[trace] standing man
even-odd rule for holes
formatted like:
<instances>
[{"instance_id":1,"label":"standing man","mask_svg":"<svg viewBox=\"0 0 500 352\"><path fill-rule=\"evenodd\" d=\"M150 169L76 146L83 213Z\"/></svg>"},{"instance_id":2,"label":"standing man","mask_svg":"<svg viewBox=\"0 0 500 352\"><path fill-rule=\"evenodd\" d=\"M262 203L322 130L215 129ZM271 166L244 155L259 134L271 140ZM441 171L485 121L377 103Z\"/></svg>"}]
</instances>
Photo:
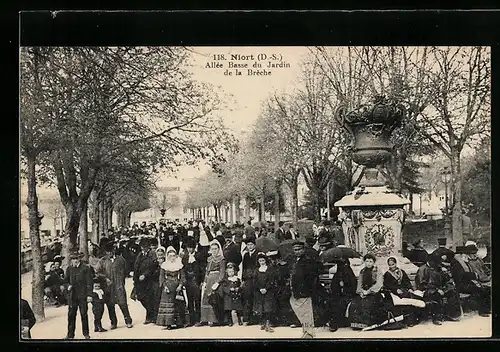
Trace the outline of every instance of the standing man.
<instances>
[{"instance_id":1,"label":"standing man","mask_svg":"<svg viewBox=\"0 0 500 352\"><path fill-rule=\"evenodd\" d=\"M121 256L116 255L114 246L110 243L107 243L104 248L106 255L98 261L97 273L104 276L109 280L106 288L107 294L106 304L111 322L111 330L117 329L117 318L115 309L115 305L118 304L122 312L127 328L132 328L132 320L128 309L125 285L125 279L127 276L127 265L125 259Z\"/></svg>"},{"instance_id":2,"label":"standing man","mask_svg":"<svg viewBox=\"0 0 500 352\"><path fill-rule=\"evenodd\" d=\"M291 224L290 223L289 228L285 235L285 239L287 240L292 239L290 240L294 240L298 238L298 235L294 228L293 224Z\"/></svg>"},{"instance_id":3,"label":"standing man","mask_svg":"<svg viewBox=\"0 0 500 352\"><path fill-rule=\"evenodd\" d=\"M247 224L244 230L245 236L245 238L251 237L255 237L256 236L255 232L255 228L251 225L251 221L253 219L248 220Z\"/></svg>"},{"instance_id":4,"label":"standing man","mask_svg":"<svg viewBox=\"0 0 500 352\"><path fill-rule=\"evenodd\" d=\"M302 338L314 338L314 322L313 305L312 301L319 278L319 262L306 254L304 242L296 240L293 244L293 250L295 255L295 259L292 264L290 279L291 292L290 305L303 326L303 334Z\"/></svg>"},{"instance_id":5,"label":"standing man","mask_svg":"<svg viewBox=\"0 0 500 352\"><path fill-rule=\"evenodd\" d=\"M76 252L70 255L70 259L71 263L66 270L64 281L67 285L68 295L68 332L65 339L73 339L75 335L75 330L77 310L79 309L82 323L82 331L85 339L90 339L89 331L88 312L88 303L92 302L93 283L92 274L92 269L81 261L83 254Z\"/></svg>"},{"instance_id":6,"label":"standing man","mask_svg":"<svg viewBox=\"0 0 500 352\"><path fill-rule=\"evenodd\" d=\"M233 236L232 232L229 230L225 230L223 234L225 242L223 248L223 254L225 259L227 263L232 262L235 266L239 266L242 261L242 257L240 251L235 243L234 243L232 238Z\"/></svg>"},{"instance_id":7,"label":"standing man","mask_svg":"<svg viewBox=\"0 0 500 352\"><path fill-rule=\"evenodd\" d=\"M254 317L253 310L254 291L255 271L257 268L257 260L256 241L255 237L252 236L245 238L246 250L242 259L242 288L243 312L244 325L254 325L257 319Z\"/></svg>"},{"instance_id":8,"label":"standing man","mask_svg":"<svg viewBox=\"0 0 500 352\"><path fill-rule=\"evenodd\" d=\"M275 235L276 243L278 244L282 242L282 241L286 239L285 236L284 223L285 222L281 221L279 223L279 228L276 230Z\"/></svg>"},{"instance_id":9,"label":"standing man","mask_svg":"<svg viewBox=\"0 0 500 352\"><path fill-rule=\"evenodd\" d=\"M138 255L134 267L133 277L136 297L139 300L146 310L146 317L144 323L145 324L155 323L155 313L158 307L155 307L156 285L158 285L159 277L155 277L158 272L158 264L155 252L151 250L149 240L146 238L142 238L139 244L141 248L141 252Z\"/></svg>"}]
</instances>

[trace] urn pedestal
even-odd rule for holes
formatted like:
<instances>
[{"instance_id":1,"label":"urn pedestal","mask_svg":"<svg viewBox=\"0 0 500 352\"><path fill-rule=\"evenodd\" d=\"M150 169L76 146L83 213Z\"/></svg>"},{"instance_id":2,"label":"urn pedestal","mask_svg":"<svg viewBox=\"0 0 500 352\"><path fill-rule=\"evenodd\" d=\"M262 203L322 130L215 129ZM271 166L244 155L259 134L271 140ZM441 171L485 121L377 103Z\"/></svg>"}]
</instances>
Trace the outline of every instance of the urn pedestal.
<instances>
[{"instance_id":1,"label":"urn pedestal","mask_svg":"<svg viewBox=\"0 0 500 352\"><path fill-rule=\"evenodd\" d=\"M404 206L410 202L388 187L388 171L384 165L392 159L393 146L390 141L392 133L401 123L405 112L404 107L393 101L389 101L382 96L377 96L373 104L369 105L364 105L348 113L344 108L340 108L336 116L338 120L353 136L351 145L353 161L364 167L361 180L358 186L334 204L341 209L339 218L342 222L345 244L362 254L371 253L377 257L376 264L384 271L388 269L387 258L393 256L397 259L399 267L405 270L409 276L414 276L418 267L410 263L408 259L402 257L402 228L404 221ZM361 265L353 265L353 271L358 275Z\"/></svg>"},{"instance_id":2,"label":"urn pedestal","mask_svg":"<svg viewBox=\"0 0 500 352\"><path fill-rule=\"evenodd\" d=\"M383 185L376 187L358 187L334 204L341 209L339 219L341 220L345 244L362 254L371 253L377 257L377 264L384 272L388 269L387 260L391 255L398 260L398 266L405 270L410 277L414 276L418 268L407 259L402 256L402 228L404 221L404 206L410 202ZM353 271L358 275L361 265L353 265Z\"/></svg>"}]
</instances>

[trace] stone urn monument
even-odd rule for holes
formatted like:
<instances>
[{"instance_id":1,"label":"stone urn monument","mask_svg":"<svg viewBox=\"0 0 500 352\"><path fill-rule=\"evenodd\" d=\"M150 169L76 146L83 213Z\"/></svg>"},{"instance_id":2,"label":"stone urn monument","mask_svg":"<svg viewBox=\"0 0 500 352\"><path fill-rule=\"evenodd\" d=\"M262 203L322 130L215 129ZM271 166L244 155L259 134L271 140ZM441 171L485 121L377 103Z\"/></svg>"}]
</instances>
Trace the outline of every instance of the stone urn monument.
<instances>
[{"instance_id":1,"label":"stone urn monument","mask_svg":"<svg viewBox=\"0 0 500 352\"><path fill-rule=\"evenodd\" d=\"M407 259L402 257L402 228L404 221L404 206L410 202L388 186L384 165L391 160L393 147L390 142L390 138L395 128L399 126L405 112L403 107L378 95L372 105L365 105L355 110L349 112L342 108L337 113L337 119L352 134L352 155L353 161L364 167L359 184L334 205L340 209L339 221L341 219L345 243L362 254L371 253L377 257L376 264L385 271L388 267L386 259L390 256L396 257L399 266L406 271L409 276L414 276L418 268ZM362 266L353 265L354 271L357 275Z\"/></svg>"}]
</instances>

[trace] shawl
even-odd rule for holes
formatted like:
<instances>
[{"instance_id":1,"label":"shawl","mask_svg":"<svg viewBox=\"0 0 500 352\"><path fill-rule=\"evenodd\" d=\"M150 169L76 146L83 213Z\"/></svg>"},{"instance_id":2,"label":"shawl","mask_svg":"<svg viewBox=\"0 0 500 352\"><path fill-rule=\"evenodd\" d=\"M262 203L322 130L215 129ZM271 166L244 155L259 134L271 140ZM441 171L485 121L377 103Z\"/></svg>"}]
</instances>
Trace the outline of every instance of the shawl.
<instances>
[{"instance_id":1,"label":"shawl","mask_svg":"<svg viewBox=\"0 0 500 352\"><path fill-rule=\"evenodd\" d=\"M171 272L175 272L181 270L183 267L182 261L180 257L176 255L176 256L173 261L171 261L167 259L161 264L161 268L166 271ZM167 253L172 251L176 253L177 254L176 250L171 246L170 245L167 249Z\"/></svg>"},{"instance_id":2,"label":"shawl","mask_svg":"<svg viewBox=\"0 0 500 352\"><path fill-rule=\"evenodd\" d=\"M207 258L207 262L209 263L213 263L215 264L220 262L225 259L224 258L222 251L222 249L219 241L217 240L213 240L210 244L210 246L215 245L217 246L219 250L217 255L212 255Z\"/></svg>"},{"instance_id":3,"label":"shawl","mask_svg":"<svg viewBox=\"0 0 500 352\"><path fill-rule=\"evenodd\" d=\"M230 281L235 282L239 280L240 279L236 276L231 276L233 277L227 277L227 280Z\"/></svg>"},{"instance_id":4,"label":"shawl","mask_svg":"<svg viewBox=\"0 0 500 352\"><path fill-rule=\"evenodd\" d=\"M260 266L258 269L258 271L263 273L266 272L267 272L268 268L267 264L266 266L262 266L264 267Z\"/></svg>"},{"instance_id":5,"label":"shawl","mask_svg":"<svg viewBox=\"0 0 500 352\"><path fill-rule=\"evenodd\" d=\"M99 298L99 299L103 299L104 293L105 292L101 289L94 289L93 292L96 293Z\"/></svg>"},{"instance_id":6,"label":"shawl","mask_svg":"<svg viewBox=\"0 0 500 352\"><path fill-rule=\"evenodd\" d=\"M399 285L401 285L403 276L403 272L402 271L399 267L395 267L395 269L393 270L389 269L388 271L397 281Z\"/></svg>"},{"instance_id":7,"label":"shawl","mask_svg":"<svg viewBox=\"0 0 500 352\"><path fill-rule=\"evenodd\" d=\"M203 230L200 231L199 244L202 246L208 246L210 243L207 235L205 231Z\"/></svg>"}]
</instances>

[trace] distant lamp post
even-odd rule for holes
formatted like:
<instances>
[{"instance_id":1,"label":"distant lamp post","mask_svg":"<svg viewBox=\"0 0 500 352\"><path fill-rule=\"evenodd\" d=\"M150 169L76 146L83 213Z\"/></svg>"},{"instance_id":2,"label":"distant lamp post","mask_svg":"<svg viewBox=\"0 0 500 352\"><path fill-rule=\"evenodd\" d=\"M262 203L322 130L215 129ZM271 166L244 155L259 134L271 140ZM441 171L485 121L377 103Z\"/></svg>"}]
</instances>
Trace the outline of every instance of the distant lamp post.
<instances>
[{"instance_id":1,"label":"distant lamp post","mask_svg":"<svg viewBox=\"0 0 500 352\"><path fill-rule=\"evenodd\" d=\"M441 171L441 176L445 186L445 215L447 216L449 213L448 192L448 185L450 181L451 177L451 173L448 166L445 166L443 169L442 173Z\"/></svg>"}]
</instances>

